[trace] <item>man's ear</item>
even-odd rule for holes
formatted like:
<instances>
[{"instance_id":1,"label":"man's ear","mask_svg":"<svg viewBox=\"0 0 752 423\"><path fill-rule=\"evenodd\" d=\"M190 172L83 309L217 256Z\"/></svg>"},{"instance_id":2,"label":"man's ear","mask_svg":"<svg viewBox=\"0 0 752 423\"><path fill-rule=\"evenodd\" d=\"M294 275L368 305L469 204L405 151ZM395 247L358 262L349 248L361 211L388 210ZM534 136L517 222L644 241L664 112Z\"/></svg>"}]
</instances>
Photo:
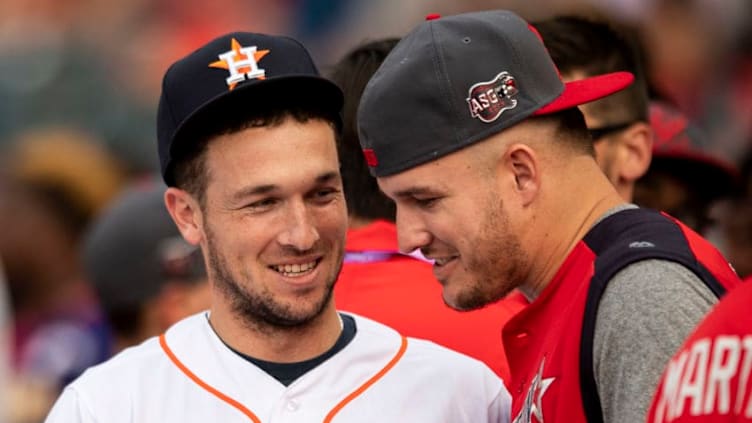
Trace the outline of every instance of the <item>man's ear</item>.
<instances>
[{"instance_id":1,"label":"man's ear","mask_svg":"<svg viewBox=\"0 0 752 423\"><path fill-rule=\"evenodd\" d=\"M622 133L620 141L621 147L619 163L618 176L630 184L637 180L645 174L649 168L652 156L653 138L653 131L647 123L641 122L637 122L629 127Z\"/></svg>"},{"instance_id":2,"label":"man's ear","mask_svg":"<svg viewBox=\"0 0 752 423\"><path fill-rule=\"evenodd\" d=\"M199 245L203 238L203 215L199 203L186 191L173 187L169 187L164 194L164 200L168 211L183 237L187 242L193 245Z\"/></svg>"},{"instance_id":3,"label":"man's ear","mask_svg":"<svg viewBox=\"0 0 752 423\"><path fill-rule=\"evenodd\" d=\"M510 145L503 156L502 161L504 170L511 173L514 178L514 186L515 190L520 197L524 207L533 202L539 191L540 185L540 160L535 150L525 144L514 143Z\"/></svg>"}]
</instances>

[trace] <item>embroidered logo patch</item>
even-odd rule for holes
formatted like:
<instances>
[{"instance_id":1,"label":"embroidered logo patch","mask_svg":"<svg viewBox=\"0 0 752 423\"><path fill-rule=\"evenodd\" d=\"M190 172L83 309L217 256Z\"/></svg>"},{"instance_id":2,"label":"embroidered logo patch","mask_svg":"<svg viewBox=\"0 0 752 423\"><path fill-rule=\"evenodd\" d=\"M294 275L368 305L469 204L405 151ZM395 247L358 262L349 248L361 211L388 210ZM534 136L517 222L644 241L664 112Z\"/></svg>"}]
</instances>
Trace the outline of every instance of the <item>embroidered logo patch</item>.
<instances>
[{"instance_id":1,"label":"embroidered logo patch","mask_svg":"<svg viewBox=\"0 0 752 423\"><path fill-rule=\"evenodd\" d=\"M233 90L238 83L245 80L265 78L265 70L258 67L258 63L265 55L269 53L269 50L257 50L257 46L244 47L234 38L231 39L231 50L218 55L219 60L209 64L209 67L228 70L231 75L225 79L230 91Z\"/></svg>"},{"instance_id":2,"label":"embroidered logo patch","mask_svg":"<svg viewBox=\"0 0 752 423\"><path fill-rule=\"evenodd\" d=\"M518 101L514 98L518 92L514 77L505 71L500 73L491 80L477 83L471 86L468 91L468 96L466 100L472 117L477 118L486 123L494 122L501 115L503 111L516 107Z\"/></svg>"},{"instance_id":3,"label":"embroidered logo patch","mask_svg":"<svg viewBox=\"0 0 752 423\"><path fill-rule=\"evenodd\" d=\"M554 377L547 378L543 378L543 374L545 363L545 356L541 361L539 369L530 385L523 404L518 414L513 421L513 423L531 423L533 420L533 415L538 423L544 423L543 408L543 397L555 379Z\"/></svg>"}]
</instances>

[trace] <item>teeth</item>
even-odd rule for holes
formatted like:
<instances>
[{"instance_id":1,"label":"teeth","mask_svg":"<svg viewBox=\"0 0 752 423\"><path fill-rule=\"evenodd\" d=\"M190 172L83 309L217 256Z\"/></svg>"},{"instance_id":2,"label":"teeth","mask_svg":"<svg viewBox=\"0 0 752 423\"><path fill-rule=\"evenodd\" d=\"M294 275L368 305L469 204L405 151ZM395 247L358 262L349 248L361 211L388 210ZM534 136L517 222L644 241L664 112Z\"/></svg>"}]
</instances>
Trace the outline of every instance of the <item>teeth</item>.
<instances>
[{"instance_id":1,"label":"teeth","mask_svg":"<svg viewBox=\"0 0 752 423\"><path fill-rule=\"evenodd\" d=\"M293 264L277 265L273 267L276 271L283 274L287 276L296 276L301 274L306 273L313 269L317 264L316 260L311 262L302 264Z\"/></svg>"}]
</instances>

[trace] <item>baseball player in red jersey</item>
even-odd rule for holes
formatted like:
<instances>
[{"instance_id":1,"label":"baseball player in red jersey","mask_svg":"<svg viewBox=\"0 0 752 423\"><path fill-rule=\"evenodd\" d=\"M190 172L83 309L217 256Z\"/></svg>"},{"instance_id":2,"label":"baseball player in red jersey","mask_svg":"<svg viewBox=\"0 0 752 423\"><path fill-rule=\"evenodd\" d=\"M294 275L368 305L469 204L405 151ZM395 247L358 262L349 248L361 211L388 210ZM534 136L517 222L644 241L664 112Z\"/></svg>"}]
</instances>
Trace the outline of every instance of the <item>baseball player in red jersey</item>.
<instances>
[{"instance_id":1,"label":"baseball player in red jersey","mask_svg":"<svg viewBox=\"0 0 752 423\"><path fill-rule=\"evenodd\" d=\"M752 278L748 278L741 286L733 290L714 307L671 360L668 365L659 385L647 418L648 423L674 422L679 423L704 422L714 423L731 422L752 422L752 343L752 314L749 309L752 302Z\"/></svg>"},{"instance_id":2,"label":"baseball player in red jersey","mask_svg":"<svg viewBox=\"0 0 752 423\"><path fill-rule=\"evenodd\" d=\"M381 189L396 202L399 246L404 253L418 248L434 262L434 275L442 283L444 300L457 309L473 309L498 300L517 287L532 302L504 325L503 341L511 373L512 412L513 422L613 422L613 406L624 401L633 402L637 421L643 419L650 401L621 396L614 387L627 384L651 393L672 353L720 295L740 281L721 254L704 239L671 217L624 202L597 164L584 118L576 106L611 94L627 87L634 77L626 71L563 83L539 36L523 19L508 11L484 11L428 20L401 39L367 85L358 110L359 135L365 158Z\"/></svg>"},{"instance_id":3,"label":"baseball player in red jersey","mask_svg":"<svg viewBox=\"0 0 752 423\"><path fill-rule=\"evenodd\" d=\"M288 37L236 32L217 38L172 65L164 76L158 116L158 141L162 175L168 185L164 203L185 240L201 247L212 292L210 310L179 321L159 337L152 338L89 370L65 389L46 422L166 423L217 422L508 422L510 398L500 379L481 362L426 341L407 338L380 323L335 310L332 292L343 258L347 218L335 142L343 93L331 82L321 77L303 45Z\"/></svg>"},{"instance_id":4,"label":"baseball player in red jersey","mask_svg":"<svg viewBox=\"0 0 752 423\"><path fill-rule=\"evenodd\" d=\"M429 340L483 361L505 381L509 379L509 370L503 348L500 341L502 325L527 303L519 294L472 312L461 312L448 307L441 299L441 286L434 280L431 263L422 258L399 253L397 243L394 203L381 193L376 182L370 175L361 151L357 135L357 105L368 81L398 40L388 39L371 41L358 46L346 54L332 69L331 79L341 87L344 93L343 130L338 145L344 189L348 204L349 224L345 247L345 258L335 290L337 309L353 312L385 324L408 336Z\"/></svg>"}]
</instances>

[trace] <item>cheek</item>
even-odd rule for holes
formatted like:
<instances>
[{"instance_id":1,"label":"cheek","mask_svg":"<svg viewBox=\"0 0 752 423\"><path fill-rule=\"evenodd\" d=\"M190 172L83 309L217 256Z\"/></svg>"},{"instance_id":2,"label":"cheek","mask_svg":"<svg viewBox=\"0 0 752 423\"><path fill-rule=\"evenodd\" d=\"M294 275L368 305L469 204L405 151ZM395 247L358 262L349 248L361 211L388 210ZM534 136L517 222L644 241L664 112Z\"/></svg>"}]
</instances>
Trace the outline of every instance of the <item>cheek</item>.
<instances>
[{"instance_id":1,"label":"cheek","mask_svg":"<svg viewBox=\"0 0 752 423\"><path fill-rule=\"evenodd\" d=\"M347 210L343 203L333 204L329 207L318 210L316 214L316 221L319 230L325 233L327 237L344 237L348 226L348 221Z\"/></svg>"},{"instance_id":2,"label":"cheek","mask_svg":"<svg viewBox=\"0 0 752 423\"><path fill-rule=\"evenodd\" d=\"M211 245L215 252L223 255L228 259L232 258L242 260L264 248L274 237L275 232L278 225L271 221L261 221L257 219L243 218L236 219L226 219L220 222L215 221L207 235L210 239Z\"/></svg>"},{"instance_id":3,"label":"cheek","mask_svg":"<svg viewBox=\"0 0 752 423\"><path fill-rule=\"evenodd\" d=\"M426 215L423 221L428 232L436 239L457 249L462 249L472 251L472 246L474 239L475 229L474 225L478 223L477 213L468 217L458 211L462 211L455 208L451 213L445 212Z\"/></svg>"}]
</instances>

